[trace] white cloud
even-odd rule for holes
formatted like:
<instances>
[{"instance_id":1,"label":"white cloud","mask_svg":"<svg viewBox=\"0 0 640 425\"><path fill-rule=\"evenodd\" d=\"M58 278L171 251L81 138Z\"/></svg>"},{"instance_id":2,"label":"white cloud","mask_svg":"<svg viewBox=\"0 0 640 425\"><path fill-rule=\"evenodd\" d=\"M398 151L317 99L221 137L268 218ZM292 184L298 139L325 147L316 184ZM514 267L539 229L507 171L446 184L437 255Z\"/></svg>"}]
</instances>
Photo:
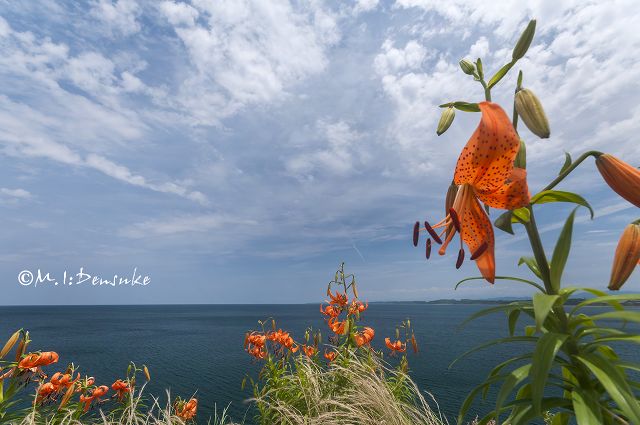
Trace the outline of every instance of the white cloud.
<instances>
[{"instance_id":1,"label":"white cloud","mask_svg":"<svg viewBox=\"0 0 640 425\"><path fill-rule=\"evenodd\" d=\"M254 221L240 219L236 217L232 217L219 214L207 214L203 215L193 215L179 216L162 219L155 219L137 223L122 229L120 233L124 236L131 238L138 238L158 236L168 236L187 233L199 233L203 234L225 226L254 226L258 224Z\"/></svg>"},{"instance_id":2,"label":"white cloud","mask_svg":"<svg viewBox=\"0 0 640 425\"><path fill-rule=\"evenodd\" d=\"M375 57L374 63L374 67L377 73L381 75L394 74L401 72L420 71L425 60L428 56L428 50L416 40L411 40L407 42L404 48L395 48L392 40L388 39L382 44L382 52Z\"/></svg>"},{"instance_id":3,"label":"white cloud","mask_svg":"<svg viewBox=\"0 0 640 425\"><path fill-rule=\"evenodd\" d=\"M321 173L327 175L345 176L353 173L357 170L359 165L366 161L367 157L365 148L356 146L362 139L364 135L352 129L349 124L343 121L329 122L322 120L317 120L315 131L320 134L320 147L316 149L310 147L307 139L302 147L304 153L291 156L286 163L287 170L293 175L305 179L313 179L315 174Z\"/></svg>"},{"instance_id":4,"label":"white cloud","mask_svg":"<svg viewBox=\"0 0 640 425\"><path fill-rule=\"evenodd\" d=\"M141 28L140 23L136 20L140 12L140 7L135 0L99 0L93 3L90 14L99 21L103 25L105 30L111 35L117 35L128 36L139 32Z\"/></svg>"},{"instance_id":5,"label":"white cloud","mask_svg":"<svg viewBox=\"0 0 640 425\"><path fill-rule=\"evenodd\" d=\"M271 2L236 0L215 2L193 1L193 9L177 3L162 3L160 10L174 27L188 54L192 66L181 86L177 100L198 122L213 123L236 112L245 105L270 102L278 99L287 93L288 89L309 76L323 71L327 65L326 50L339 40L339 31L334 17L319 4L295 8L287 1ZM202 23L197 23L189 16L195 16L195 8Z\"/></svg>"},{"instance_id":6,"label":"white cloud","mask_svg":"<svg viewBox=\"0 0 640 425\"><path fill-rule=\"evenodd\" d=\"M163 1L160 6L161 10L164 15L172 25L177 26L185 25L186 26L193 26L199 15L198 10L186 3L170 1Z\"/></svg>"},{"instance_id":7,"label":"white cloud","mask_svg":"<svg viewBox=\"0 0 640 425\"><path fill-rule=\"evenodd\" d=\"M378 6L379 4L379 0L356 0L353 10L353 13L357 15L358 14L375 10Z\"/></svg>"},{"instance_id":8,"label":"white cloud","mask_svg":"<svg viewBox=\"0 0 640 425\"><path fill-rule=\"evenodd\" d=\"M0 195L4 197L12 198L16 199L20 199L24 200L32 198L32 194L26 190L19 188L16 189L0 188Z\"/></svg>"},{"instance_id":9,"label":"white cloud","mask_svg":"<svg viewBox=\"0 0 640 425\"><path fill-rule=\"evenodd\" d=\"M38 157L69 165L92 168L120 181L159 192L174 194L204 204L208 203L205 196L178 183L154 183L107 158L104 154L113 151L127 143L138 141L146 135L147 127L137 112L122 106L121 94L130 91L141 91L145 86L130 72L124 71L122 79L116 77L115 64L99 53L85 52L72 57L66 44L57 44L46 38L38 39L33 33L12 31L9 25L0 18L0 26L4 35L0 40L4 53L0 59L0 77L16 82L5 90L6 95L0 95L0 125L4 128L0 138L3 154L19 157ZM65 90L61 82L69 82L86 93L89 97Z\"/></svg>"}]
</instances>

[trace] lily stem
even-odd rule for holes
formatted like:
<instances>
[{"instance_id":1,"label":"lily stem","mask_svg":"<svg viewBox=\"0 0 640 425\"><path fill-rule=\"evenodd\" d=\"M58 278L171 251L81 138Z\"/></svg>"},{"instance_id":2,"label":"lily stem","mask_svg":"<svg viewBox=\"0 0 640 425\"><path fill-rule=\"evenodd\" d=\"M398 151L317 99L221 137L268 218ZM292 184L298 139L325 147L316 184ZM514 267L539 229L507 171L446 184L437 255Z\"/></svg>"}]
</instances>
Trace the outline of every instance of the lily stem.
<instances>
[{"instance_id":1,"label":"lily stem","mask_svg":"<svg viewBox=\"0 0 640 425\"><path fill-rule=\"evenodd\" d=\"M599 157L603 152L595 151L589 151L584 153L569 165L566 170L559 174L559 176L546 186L542 191L550 190L562 181L578 166L587 158L590 156Z\"/></svg>"}]
</instances>

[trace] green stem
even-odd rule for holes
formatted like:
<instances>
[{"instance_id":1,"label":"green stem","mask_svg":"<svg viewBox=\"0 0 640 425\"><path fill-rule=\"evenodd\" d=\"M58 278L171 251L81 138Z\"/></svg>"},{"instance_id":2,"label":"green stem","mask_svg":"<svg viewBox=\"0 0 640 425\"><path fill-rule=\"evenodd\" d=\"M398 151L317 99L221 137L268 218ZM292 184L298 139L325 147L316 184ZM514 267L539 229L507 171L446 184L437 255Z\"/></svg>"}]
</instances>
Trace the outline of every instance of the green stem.
<instances>
[{"instance_id":1,"label":"green stem","mask_svg":"<svg viewBox=\"0 0 640 425\"><path fill-rule=\"evenodd\" d=\"M530 220L524 225L527 232L533 253L542 277L543 282L545 287L546 293L552 295L557 293L552 286L550 276L550 270L549 265L539 233L536 223L533 211L533 206L529 204L528 208L530 213Z\"/></svg>"},{"instance_id":2,"label":"green stem","mask_svg":"<svg viewBox=\"0 0 640 425\"><path fill-rule=\"evenodd\" d=\"M603 152L595 151L589 151L584 153L579 157L565 170L555 179L544 188L543 187L542 191L550 190L558 184L565 178L587 158L590 156L599 157Z\"/></svg>"},{"instance_id":3,"label":"green stem","mask_svg":"<svg viewBox=\"0 0 640 425\"><path fill-rule=\"evenodd\" d=\"M486 82L482 79L480 82L484 88L485 98L486 101L490 101L492 100L491 95L491 89L487 86Z\"/></svg>"}]
</instances>

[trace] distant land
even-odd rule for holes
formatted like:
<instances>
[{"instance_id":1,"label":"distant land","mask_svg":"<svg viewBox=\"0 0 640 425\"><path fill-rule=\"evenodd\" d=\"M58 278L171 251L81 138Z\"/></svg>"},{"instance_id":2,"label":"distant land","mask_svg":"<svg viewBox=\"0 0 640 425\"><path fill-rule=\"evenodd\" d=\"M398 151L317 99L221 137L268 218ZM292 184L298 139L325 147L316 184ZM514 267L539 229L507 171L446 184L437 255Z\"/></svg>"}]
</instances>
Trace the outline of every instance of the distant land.
<instances>
[{"instance_id":1,"label":"distant land","mask_svg":"<svg viewBox=\"0 0 640 425\"><path fill-rule=\"evenodd\" d=\"M506 304L514 302L530 302L531 298L505 297L503 298L475 299L440 299L428 301L395 301L373 302L371 303L403 303L416 304L439 305L495 305ZM565 302L565 305L576 305L586 300L588 298L571 298ZM625 301L620 303L621 304L627 306L640 306L640 301ZM590 306L603 306L608 305L605 303L595 303Z\"/></svg>"}]
</instances>

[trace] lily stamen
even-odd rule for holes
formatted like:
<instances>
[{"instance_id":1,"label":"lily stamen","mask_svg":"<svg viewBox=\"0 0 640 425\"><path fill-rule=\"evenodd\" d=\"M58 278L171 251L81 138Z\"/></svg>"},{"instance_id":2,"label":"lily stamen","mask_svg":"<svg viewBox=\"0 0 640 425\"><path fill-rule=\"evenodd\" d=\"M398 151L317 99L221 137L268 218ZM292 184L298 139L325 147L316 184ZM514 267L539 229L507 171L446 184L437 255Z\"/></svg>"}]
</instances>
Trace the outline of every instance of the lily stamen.
<instances>
[{"instance_id":1,"label":"lily stamen","mask_svg":"<svg viewBox=\"0 0 640 425\"><path fill-rule=\"evenodd\" d=\"M424 223L424 224L426 231L429 233L436 243L441 244L442 244L442 240L441 239L435 231L429 224L426 220Z\"/></svg>"}]
</instances>

